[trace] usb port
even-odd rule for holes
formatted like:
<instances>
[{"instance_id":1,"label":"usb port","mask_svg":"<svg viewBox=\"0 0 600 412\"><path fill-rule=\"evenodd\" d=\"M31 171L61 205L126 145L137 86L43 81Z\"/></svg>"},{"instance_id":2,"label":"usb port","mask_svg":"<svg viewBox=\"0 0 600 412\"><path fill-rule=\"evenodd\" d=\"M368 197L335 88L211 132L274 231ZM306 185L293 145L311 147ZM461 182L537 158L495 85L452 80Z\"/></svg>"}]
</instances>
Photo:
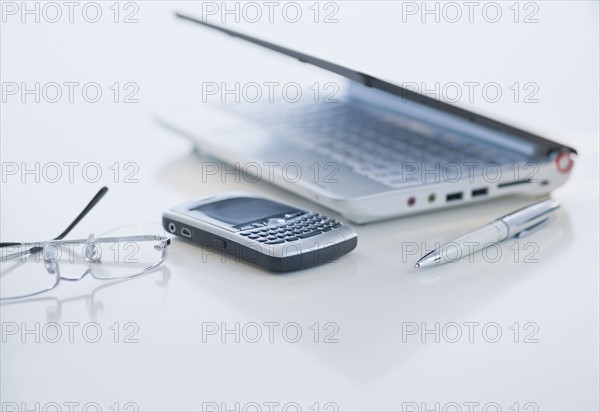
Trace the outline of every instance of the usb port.
<instances>
[{"instance_id":1,"label":"usb port","mask_svg":"<svg viewBox=\"0 0 600 412\"><path fill-rule=\"evenodd\" d=\"M192 236L191 230L187 228L182 228L181 230L181 234L186 237L189 238L193 237Z\"/></svg>"},{"instance_id":2,"label":"usb port","mask_svg":"<svg viewBox=\"0 0 600 412\"><path fill-rule=\"evenodd\" d=\"M447 202L457 200L461 200L463 197L463 192L458 192L456 193L447 194L446 196L446 200Z\"/></svg>"},{"instance_id":3,"label":"usb port","mask_svg":"<svg viewBox=\"0 0 600 412\"><path fill-rule=\"evenodd\" d=\"M488 193L488 189L486 188L482 188L480 189L476 189L472 191L472 197L486 196Z\"/></svg>"}]
</instances>

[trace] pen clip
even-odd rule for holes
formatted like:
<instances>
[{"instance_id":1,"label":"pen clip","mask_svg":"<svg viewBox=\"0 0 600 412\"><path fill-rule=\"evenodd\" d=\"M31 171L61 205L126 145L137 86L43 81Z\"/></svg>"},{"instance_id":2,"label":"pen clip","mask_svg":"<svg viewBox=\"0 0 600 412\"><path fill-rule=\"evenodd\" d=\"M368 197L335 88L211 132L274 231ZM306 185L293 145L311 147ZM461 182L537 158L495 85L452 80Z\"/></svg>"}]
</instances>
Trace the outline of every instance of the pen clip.
<instances>
[{"instance_id":1,"label":"pen clip","mask_svg":"<svg viewBox=\"0 0 600 412\"><path fill-rule=\"evenodd\" d=\"M522 238L540 229L550 222L550 221L557 215L553 213L544 219L538 222L531 226L524 229L515 236L517 238Z\"/></svg>"}]
</instances>

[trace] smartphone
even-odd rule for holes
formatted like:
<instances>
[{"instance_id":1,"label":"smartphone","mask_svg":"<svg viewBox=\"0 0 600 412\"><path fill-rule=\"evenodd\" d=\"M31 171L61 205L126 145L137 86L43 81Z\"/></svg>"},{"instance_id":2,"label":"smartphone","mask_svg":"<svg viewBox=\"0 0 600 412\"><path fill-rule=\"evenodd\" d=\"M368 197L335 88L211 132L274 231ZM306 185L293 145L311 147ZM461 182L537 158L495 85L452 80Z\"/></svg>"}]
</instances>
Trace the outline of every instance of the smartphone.
<instances>
[{"instance_id":1,"label":"smartphone","mask_svg":"<svg viewBox=\"0 0 600 412\"><path fill-rule=\"evenodd\" d=\"M189 240L197 244L227 253L271 271L284 272L302 269L337 260L355 248L357 244L357 235L351 227L329 217L271 200L247 192L227 192L201 198L181 204L163 213L163 225L168 232Z\"/></svg>"}]
</instances>

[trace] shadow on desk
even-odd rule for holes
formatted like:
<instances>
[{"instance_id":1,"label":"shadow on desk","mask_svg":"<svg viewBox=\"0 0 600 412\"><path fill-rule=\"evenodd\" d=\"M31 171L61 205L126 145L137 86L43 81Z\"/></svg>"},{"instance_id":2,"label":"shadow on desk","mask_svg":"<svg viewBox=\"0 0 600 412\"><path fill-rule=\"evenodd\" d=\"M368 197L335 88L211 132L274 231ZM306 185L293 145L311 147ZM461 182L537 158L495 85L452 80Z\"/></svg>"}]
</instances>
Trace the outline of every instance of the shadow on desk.
<instances>
[{"instance_id":1,"label":"shadow on desk","mask_svg":"<svg viewBox=\"0 0 600 412\"><path fill-rule=\"evenodd\" d=\"M239 322L295 322L301 324L305 333L317 321L321 326L330 323L337 325L336 343L314 343L309 339L298 342L294 347L311 353L323 364L328 365L345 377L359 381L374 381L398 368L414 354L426 347L418 336L407 337L406 325L462 323L473 321L490 322L494 320L474 318L489 301L497 299L520 282L552 266L561 255L561 251L572 241L571 225L567 211L559 210L559 217L546 228L523 239L509 239L499 245L499 260L491 251L485 256L480 252L472 257L431 269L418 270L411 267L420 255L406 257L399 249L400 239L411 239L427 248L433 248L433 241L444 242L531 202L531 198L508 198L471 206L404 218L357 227L359 242L357 249L337 262L290 274L272 274L232 257L175 240L171 248L171 257L183 266L201 268L186 279L189 285L221 300L240 314ZM203 190L201 181L191 183L180 176L200 172L200 159L187 158L173 170L166 171L163 177L169 185L179 182L182 191L190 193ZM199 315L197 324L199 329L203 317ZM334 329L320 330L324 335ZM273 186L272 192L281 191Z\"/></svg>"}]
</instances>

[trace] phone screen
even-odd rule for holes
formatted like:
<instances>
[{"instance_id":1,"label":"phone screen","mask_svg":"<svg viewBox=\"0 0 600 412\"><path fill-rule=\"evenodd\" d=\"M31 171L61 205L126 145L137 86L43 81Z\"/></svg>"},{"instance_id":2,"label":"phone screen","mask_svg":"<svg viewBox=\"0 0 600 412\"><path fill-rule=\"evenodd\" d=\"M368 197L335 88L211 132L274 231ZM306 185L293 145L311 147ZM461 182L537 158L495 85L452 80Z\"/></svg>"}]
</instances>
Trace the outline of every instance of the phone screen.
<instances>
[{"instance_id":1,"label":"phone screen","mask_svg":"<svg viewBox=\"0 0 600 412\"><path fill-rule=\"evenodd\" d=\"M235 226L260 220L281 216L285 214L299 212L301 210L279 203L265 199L246 197L240 197L236 198L232 198L205 204L190 210L198 211L212 218L231 225Z\"/></svg>"}]
</instances>

